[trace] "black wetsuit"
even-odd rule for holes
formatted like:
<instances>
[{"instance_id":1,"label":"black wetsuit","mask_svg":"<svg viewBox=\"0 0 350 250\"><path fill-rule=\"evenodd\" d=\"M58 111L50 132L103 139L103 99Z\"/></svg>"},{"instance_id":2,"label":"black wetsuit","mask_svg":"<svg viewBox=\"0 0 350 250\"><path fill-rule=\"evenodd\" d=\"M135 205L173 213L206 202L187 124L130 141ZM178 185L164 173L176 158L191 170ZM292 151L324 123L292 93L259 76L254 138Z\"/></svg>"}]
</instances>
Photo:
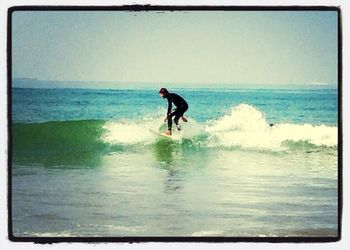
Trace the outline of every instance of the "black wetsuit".
<instances>
[{"instance_id":1,"label":"black wetsuit","mask_svg":"<svg viewBox=\"0 0 350 250\"><path fill-rule=\"evenodd\" d=\"M168 124L168 129L171 130L172 128L172 117L175 116L174 121L176 125L178 125L178 121L181 116L183 116L184 112L186 112L188 108L188 105L186 101L180 96L174 93L170 93L164 98L167 98L168 102L168 107L167 114L168 120L167 118ZM172 112L171 113L172 104L173 102L176 107L176 109Z\"/></svg>"}]
</instances>

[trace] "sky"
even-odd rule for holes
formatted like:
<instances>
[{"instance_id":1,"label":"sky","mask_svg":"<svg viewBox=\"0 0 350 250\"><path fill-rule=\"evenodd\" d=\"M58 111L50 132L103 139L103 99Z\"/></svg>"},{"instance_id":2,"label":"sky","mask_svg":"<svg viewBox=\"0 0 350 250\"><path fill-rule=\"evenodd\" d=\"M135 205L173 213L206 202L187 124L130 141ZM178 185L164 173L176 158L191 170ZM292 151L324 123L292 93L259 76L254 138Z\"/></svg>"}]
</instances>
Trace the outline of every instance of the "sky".
<instances>
[{"instance_id":1,"label":"sky","mask_svg":"<svg viewBox=\"0 0 350 250\"><path fill-rule=\"evenodd\" d=\"M215 83L220 84L295 85L321 85L326 84L335 86L337 82L337 57L338 53L337 12L333 11L193 11L158 12L92 11L15 11L12 17L12 78L32 78L56 81L83 81L79 84L108 81L125 83L134 82L150 84L162 83L187 84L191 86L198 86Z\"/></svg>"}]
</instances>

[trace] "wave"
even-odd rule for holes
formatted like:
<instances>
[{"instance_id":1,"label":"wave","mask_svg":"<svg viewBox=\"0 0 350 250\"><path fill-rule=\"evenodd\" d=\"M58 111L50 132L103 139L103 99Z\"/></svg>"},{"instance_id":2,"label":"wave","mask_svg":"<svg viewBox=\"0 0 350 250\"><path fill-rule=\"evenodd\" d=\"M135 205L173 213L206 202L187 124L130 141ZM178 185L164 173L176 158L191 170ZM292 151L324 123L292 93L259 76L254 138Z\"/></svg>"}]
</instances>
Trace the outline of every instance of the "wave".
<instances>
[{"instance_id":1,"label":"wave","mask_svg":"<svg viewBox=\"0 0 350 250\"><path fill-rule=\"evenodd\" d=\"M98 120L80 120L78 121L54 121L39 123L14 123L12 126L12 147L14 151L30 150L31 151L39 150L44 153L52 151L64 152L85 151L91 151L102 150L107 147L105 143L101 138L104 132L103 127L104 121Z\"/></svg>"},{"instance_id":2,"label":"wave","mask_svg":"<svg viewBox=\"0 0 350 250\"><path fill-rule=\"evenodd\" d=\"M283 150L287 149L288 142L305 142L317 146L321 146L332 147L337 146L337 127L332 127L324 125L301 124L281 123L270 126L266 119L264 114L251 105L245 104L240 104L240 105L233 107L228 114L216 120L209 122L204 130L210 134L209 145L218 147L222 146L227 147L235 147L261 149Z\"/></svg>"},{"instance_id":3,"label":"wave","mask_svg":"<svg viewBox=\"0 0 350 250\"><path fill-rule=\"evenodd\" d=\"M253 106L246 104L241 104L231 108L227 114L219 118L202 123L197 122L190 118L188 123L182 123L183 128L181 132L174 131L175 143L188 143L207 148L246 149L275 151L288 150L295 148L321 147L336 148L338 141L337 135L338 131L337 127L323 125L280 123L270 126L263 113ZM144 146L156 143L159 138L151 133L149 129L161 131L166 129L166 124L162 121L163 117L158 115L154 117L146 117L136 120L123 120L113 121L91 120L67 121L58 121L38 123L16 123L12 124L13 136L13 148L17 153L22 151L61 152L67 152L71 153L121 150L126 147L138 145Z\"/></svg>"}]
</instances>

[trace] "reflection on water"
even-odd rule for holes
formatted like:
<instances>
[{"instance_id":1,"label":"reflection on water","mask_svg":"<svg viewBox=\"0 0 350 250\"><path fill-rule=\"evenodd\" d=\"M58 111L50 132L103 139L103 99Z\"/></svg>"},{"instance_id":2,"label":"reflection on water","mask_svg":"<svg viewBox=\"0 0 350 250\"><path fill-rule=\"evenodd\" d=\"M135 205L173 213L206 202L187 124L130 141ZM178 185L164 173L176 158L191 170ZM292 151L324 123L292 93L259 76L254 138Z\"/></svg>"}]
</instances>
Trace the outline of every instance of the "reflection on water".
<instances>
[{"instance_id":1,"label":"reflection on water","mask_svg":"<svg viewBox=\"0 0 350 250\"><path fill-rule=\"evenodd\" d=\"M154 146L153 150L155 158L160 164L159 165L160 168L167 170L164 180L164 192L173 192L178 190L182 188L181 184L182 180L181 177L182 173L180 168L179 170L179 165L181 166L182 164L176 161L182 160L182 157L178 157L182 155L182 150L178 144L170 140L164 140L162 139L157 141L153 146Z\"/></svg>"},{"instance_id":2,"label":"reflection on water","mask_svg":"<svg viewBox=\"0 0 350 250\"><path fill-rule=\"evenodd\" d=\"M154 145L154 153L156 160L162 163L166 163L166 165L169 165L173 160L173 155L177 145L170 140L158 140Z\"/></svg>"},{"instance_id":3,"label":"reflection on water","mask_svg":"<svg viewBox=\"0 0 350 250\"><path fill-rule=\"evenodd\" d=\"M160 140L153 144L136 148L129 148L106 154L76 153L29 155L13 161L24 166L17 167L13 177L13 207L14 229L18 235L30 235L50 233L54 236L64 232L69 235L92 236L253 236L266 235L274 236L317 235L335 235L337 228L337 172L336 157L317 153L285 153L273 154L232 150L204 149L199 150L190 143L177 143L167 140ZM36 163L46 167L32 166Z\"/></svg>"}]
</instances>

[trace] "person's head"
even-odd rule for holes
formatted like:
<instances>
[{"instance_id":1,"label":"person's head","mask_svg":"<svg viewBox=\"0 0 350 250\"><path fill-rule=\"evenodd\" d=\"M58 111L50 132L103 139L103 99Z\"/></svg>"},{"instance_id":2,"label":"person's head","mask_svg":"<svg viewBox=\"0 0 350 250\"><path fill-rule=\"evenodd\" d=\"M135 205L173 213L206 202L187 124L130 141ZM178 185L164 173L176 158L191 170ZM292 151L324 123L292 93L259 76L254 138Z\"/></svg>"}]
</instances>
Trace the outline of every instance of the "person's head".
<instances>
[{"instance_id":1,"label":"person's head","mask_svg":"<svg viewBox=\"0 0 350 250\"><path fill-rule=\"evenodd\" d=\"M165 88L161 88L159 91L159 95L164 98L166 98L169 94L168 90Z\"/></svg>"}]
</instances>

